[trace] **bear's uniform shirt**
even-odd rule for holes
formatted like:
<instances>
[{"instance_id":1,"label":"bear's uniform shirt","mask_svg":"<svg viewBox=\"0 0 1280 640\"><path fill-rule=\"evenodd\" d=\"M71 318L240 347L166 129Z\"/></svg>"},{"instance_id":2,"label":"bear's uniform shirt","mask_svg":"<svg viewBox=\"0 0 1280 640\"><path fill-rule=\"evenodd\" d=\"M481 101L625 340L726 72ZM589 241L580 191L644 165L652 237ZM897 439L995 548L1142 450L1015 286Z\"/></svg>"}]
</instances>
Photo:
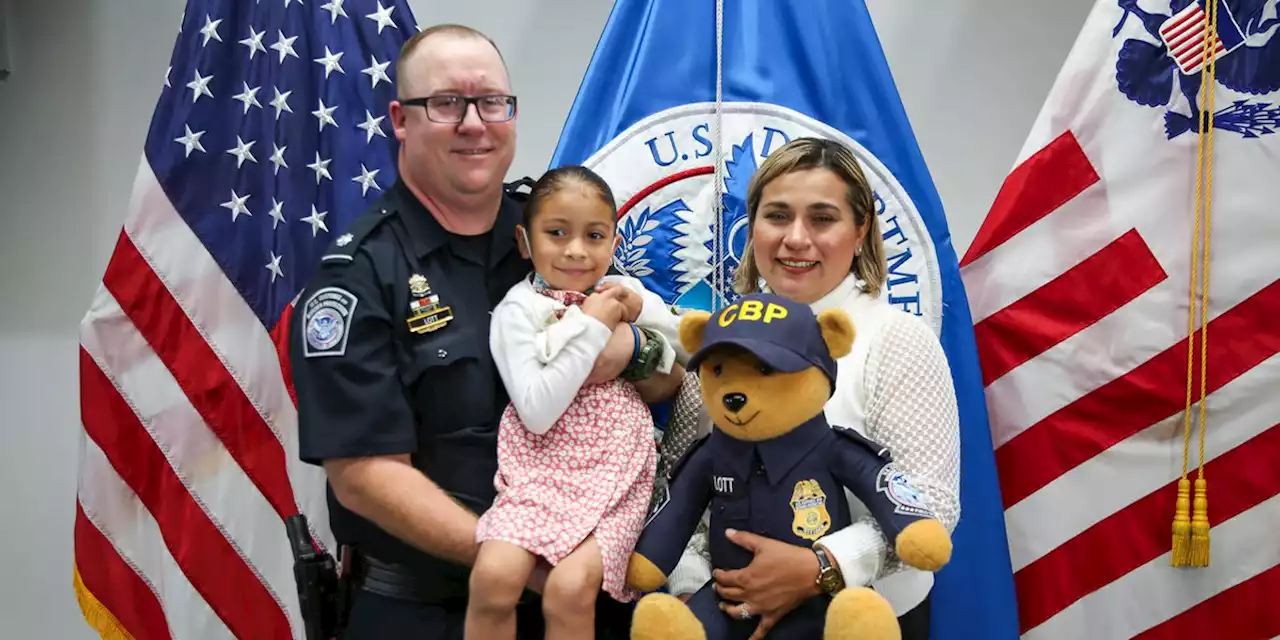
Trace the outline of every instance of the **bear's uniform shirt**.
<instances>
[{"instance_id":1,"label":"bear's uniform shirt","mask_svg":"<svg viewBox=\"0 0 1280 640\"><path fill-rule=\"evenodd\" d=\"M756 442L737 440L716 429L711 435L698 442L675 471L666 500L651 517L635 549L667 575L675 567L702 513L710 504L710 554L714 568L728 570L744 568L752 559L752 553L727 540L725 529L748 531L791 544L808 546L827 533L850 525L850 516L844 488L870 498L865 503L892 543L906 525L933 516L893 462L888 450L849 429L831 427L821 413L790 432L771 440Z\"/></svg>"}]
</instances>

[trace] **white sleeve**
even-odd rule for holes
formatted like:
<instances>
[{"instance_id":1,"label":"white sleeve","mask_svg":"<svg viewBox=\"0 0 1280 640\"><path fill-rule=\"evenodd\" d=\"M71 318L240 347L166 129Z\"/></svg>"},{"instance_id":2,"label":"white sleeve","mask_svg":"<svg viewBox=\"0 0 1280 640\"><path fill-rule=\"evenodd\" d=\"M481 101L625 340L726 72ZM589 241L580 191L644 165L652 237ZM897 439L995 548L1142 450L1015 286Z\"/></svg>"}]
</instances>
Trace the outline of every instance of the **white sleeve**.
<instances>
[{"instance_id":1,"label":"white sleeve","mask_svg":"<svg viewBox=\"0 0 1280 640\"><path fill-rule=\"evenodd\" d=\"M635 324L658 334L659 338L663 343L663 352L656 371L669 374L674 363L686 364L691 356L680 346L679 335L680 317L671 311L660 296L646 289L637 279L630 277L615 277L615 281L639 294L642 300L642 308Z\"/></svg>"},{"instance_id":2,"label":"white sleeve","mask_svg":"<svg viewBox=\"0 0 1280 640\"><path fill-rule=\"evenodd\" d=\"M888 448L894 460L911 478L926 503L948 531L953 531L960 517L959 485L960 469L959 419L954 387L945 354L936 337L928 327L914 318L905 315L891 321L877 345L873 345L867 364L867 436ZM870 515L820 540L835 557L847 585L863 586L905 568Z\"/></svg>"},{"instance_id":3,"label":"white sleeve","mask_svg":"<svg viewBox=\"0 0 1280 640\"><path fill-rule=\"evenodd\" d=\"M673 595L692 594L701 589L712 577L712 570L709 553L707 523L709 512L703 514L703 518L687 545L679 561L668 578L667 585L668 591Z\"/></svg>"},{"instance_id":4,"label":"white sleeve","mask_svg":"<svg viewBox=\"0 0 1280 640\"><path fill-rule=\"evenodd\" d=\"M514 301L506 300L494 310L490 332L490 349L502 381L521 420L529 431L543 435L559 420L589 376L597 357L613 334L603 323L583 313L566 313L563 319L546 326L537 326L530 314Z\"/></svg>"}]
</instances>

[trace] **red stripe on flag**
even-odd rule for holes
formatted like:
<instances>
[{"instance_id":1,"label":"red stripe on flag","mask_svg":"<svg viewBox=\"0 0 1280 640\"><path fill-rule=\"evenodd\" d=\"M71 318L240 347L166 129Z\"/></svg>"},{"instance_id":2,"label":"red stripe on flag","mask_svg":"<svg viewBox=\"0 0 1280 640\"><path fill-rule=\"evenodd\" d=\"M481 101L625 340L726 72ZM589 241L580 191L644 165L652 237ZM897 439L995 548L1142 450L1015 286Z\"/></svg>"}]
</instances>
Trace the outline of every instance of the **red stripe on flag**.
<instances>
[{"instance_id":1,"label":"red stripe on flag","mask_svg":"<svg viewBox=\"0 0 1280 640\"><path fill-rule=\"evenodd\" d=\"M1170 551L1176 487L1175 480L1114 513L1014 574L1022 633L1036 627L1081 598ZM1205 470L1210 498L1209 520L1214 527L1280 493L1280 474L1275 473L1274 462L1280 454L1280 425L1275 425L1256 437L1208 462Z\"/></svg>"},{"instance_id":2,"label":"red stripe on flag","mask_svg":"<svg viewBox=\"0 0 1280 640\"><path fill-rule=\"evenodd\" d=\"M270 331L270 337L275 346L286 390L296 408L297 402L296 395L292 381L289 341L289 334L295 305L291 303L286 306L276 324Z\"/></svg>"},{"instance_id":3,"label":"red stripe on flag","mask_svg":"<svg viewBox=\"0 0 1280 640\"><path fill-rule=\"evenodd\" d=\"M1217 594L1169 620L1134 637L1143 640L1179 640L1185 638L1272 638L1280 636L1280 607L1276 606L1277 596L1280 592L1280 564Z\"/></svg>"},{"instance_id":4,"label":"red stripe on flag","mask_svg":"<svg viewBox=\"0 0 1280 640\"><path fill-rule=\"evenodd\" d=\"M1187 367L1187 339L1183 339L1124 375L1079 398L1011 439L996 450L996 462L1006 509L1013 506L1058 477L1123 440L1184 408ZM1280 350L1280 279L1209 322L1207 394L1211 394ZM1193 389L1199 389L1199 367L1195 367Z\"/></svg>"},{"instance_id":5,"label":"red stripe on flag","mask_svg":"<svg viewBox=\"0 0 1280 640\"><path fill-rule=\"evenodd\" d=\"M1162 33L1175 30L1182 30L1187 28L1187 23L1191 21L1201 20L1204 14L1196 3L1183 10L1182 14L1167 21L1159 29Z\"/></svg>"},{"instance_id":6,"label":"red stripe on flag","mask_svg":"<svg viewBox=\"0 0 1280 640\"><path fill-rule=\"evenodd\" d=\"M283 447L243 391L126 234L122 233L103 279L104 283L129 318L171 373L196 410L250 479L282 518L297 513L296 503L287 474Z\"/></svg>"},{"instance_id":7,"label":"red stripe on flag","mask_svg":"<svg viewBox=\"0 0 1280 640\"><path fill-rule=\"evenodd\" d=\"M74 555L76 568L84 585L97 601L111 613L124 629L135 638L172 638L164 612L156 595L130 565L124 561L110 542L83 512L81 505L77 503L74 527ZM89 366L97 367L91 360Z\"/></svg>"},{"instance_id":8,"label":"red stripe on flag","mask_svg":"<svg viewBox=\"0 0 1280 640\"><path fill-rule=\"evenodd\" d=\"M982 368L984 386L988 385L1010 371L1097 322L1167 278L1166 273L1136 230L1130 230L1093 255L1043 286L978 323L974 330Z\"/></svg>"},{"instance_id":9,"label":"red stripe on flag","mask_svg":"<svg viewBox=\"0 0 1280 640\"><path fill-rule=\"evenodd\" d=\"M81 407L92 408L81 412L85 431L103 451L112 466L156 520L166 546L192 586L237 637L274 638L291 637L292 633L284 613L258 577L196 502L132 410L89 354L82 348L80 352Z\"/></svg>"},{"instance_id":10,"label":"red stripe on flag","mask_svg":"<svg viewBox=\"0 0 1280 640\"><path fill-rule=\"evenodd\" d=\"M986 254L1058 208L1098 181L1099 177L1072 132L1068 130L1016 167L1006 179L978 233L960 264L962 268Z\"/></svg>"}]
</instances>

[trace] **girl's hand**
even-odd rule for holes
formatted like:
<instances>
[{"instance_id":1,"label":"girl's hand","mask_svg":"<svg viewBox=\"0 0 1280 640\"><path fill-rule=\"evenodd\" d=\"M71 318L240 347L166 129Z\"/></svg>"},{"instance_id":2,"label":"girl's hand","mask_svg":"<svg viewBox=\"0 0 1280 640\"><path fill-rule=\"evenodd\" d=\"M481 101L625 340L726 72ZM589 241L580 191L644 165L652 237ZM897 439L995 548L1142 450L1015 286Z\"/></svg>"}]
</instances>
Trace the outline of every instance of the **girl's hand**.
<instances>
[{"instance_id":1,"label":"girl's hand","mask_svg":"<svg viewBox=\"0 0 1280 640\"><path fill-rule=\"evenodd\" d=\"M736 618L744 602L750 614L760 620L752 640L763 638L778 621L809 598L822 593L816 584L819 568L816 554L809 548L789 544L747 532L731 531L726 533L730 541L752 552L755 556L748 566L736 571L713 571L715 589L723 601L719 606L729 615Z\"/></svg>"},{"instance_id":2,"label":"girl's hand","mask_svg":"<svg viewBox=\"0 0 1280 640\"><path fill-rule=\"evenodd\" d=\"M621 287L618 287L592 293L583 302L581 308L584 313L602 322L611 330L623 319L626 309L619 299Z\"/></svg>"}]
</instances>

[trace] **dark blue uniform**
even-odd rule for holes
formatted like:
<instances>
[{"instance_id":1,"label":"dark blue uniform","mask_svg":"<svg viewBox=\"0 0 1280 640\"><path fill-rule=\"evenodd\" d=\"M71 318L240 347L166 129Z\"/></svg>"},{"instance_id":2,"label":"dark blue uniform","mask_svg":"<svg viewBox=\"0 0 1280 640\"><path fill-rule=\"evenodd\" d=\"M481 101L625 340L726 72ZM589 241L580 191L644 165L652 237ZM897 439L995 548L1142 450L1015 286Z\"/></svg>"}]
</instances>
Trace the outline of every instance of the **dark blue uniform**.
<instances>
[{"instance_id":1,"label":"dark blue uniform","mask_svg":"<svg viewBox=\"0 0 1280 640\"><path fill-rule=\"evenodd\" d=\"M299 409L300 456L315 465L327 459L410 454L413 465L473 513L482 514L493 502L497 427L508 398L491 358L488 339L491 309L531 267L515 248L515 226L522 218L522 203L507 195L491 233L467 238L448 233L400 181L331 244L311 281L299 296L291 330L291 366ZM331 526L339 542L356 548L358 589L345 638L462 638L469 570L410 546L342 506L329 491ZM598 624L624 637L630 611L602 594ZM531 597L521 610L521 639L542 637L540 604Z\"/></svg>"},{"instance_id":2,"label":"dark blue uniform","mask_svg":"<svg viewBox=\"0 0 1280 640\"><path fill-rule=\"evenodd\" d=\"M668 576L674 569L703 512L710 507L709 542L712 568L732 571L749 565L752 553L730 542L724 532L731 528L806 547L824 535L851 525L846 487L865 504L892 545L906 525L932 516L902 473L895 468L888 450L850 429L830 426L822 412L792 431L769 440L754 442L735 439L718 428L694 446L674 471L668 495L645 528L635 550ZM814 316L808 307L769 296L754 296L786 307L786 316L774 317L769 324L732 319L733 308L724 310L707 324L703 346L689 364L694 368L709 351L729 345L747 349L778 371L798 371L816 365L834 379L835 364L827 352ZM718 598L709 582L687 602L712 639L749 637L760 621L731 619L718 608ZM775 626L770 638L821 638L829 598L821 595L804 603Z\"/></svg>"}]
</instances>

